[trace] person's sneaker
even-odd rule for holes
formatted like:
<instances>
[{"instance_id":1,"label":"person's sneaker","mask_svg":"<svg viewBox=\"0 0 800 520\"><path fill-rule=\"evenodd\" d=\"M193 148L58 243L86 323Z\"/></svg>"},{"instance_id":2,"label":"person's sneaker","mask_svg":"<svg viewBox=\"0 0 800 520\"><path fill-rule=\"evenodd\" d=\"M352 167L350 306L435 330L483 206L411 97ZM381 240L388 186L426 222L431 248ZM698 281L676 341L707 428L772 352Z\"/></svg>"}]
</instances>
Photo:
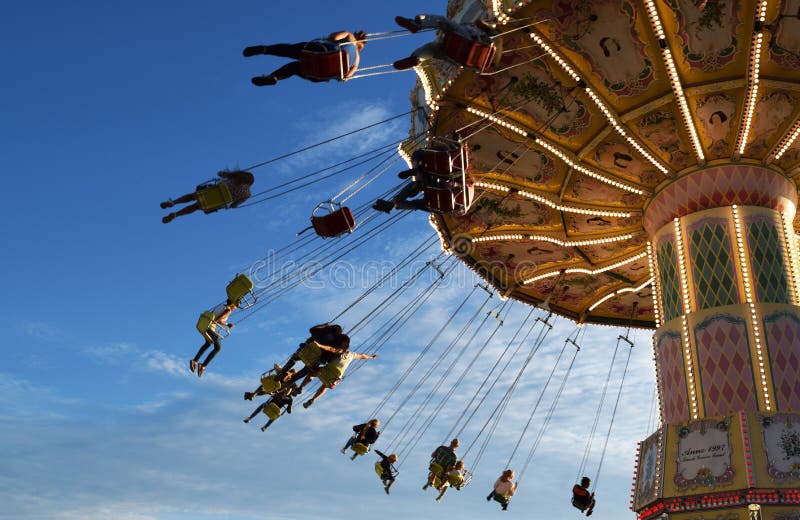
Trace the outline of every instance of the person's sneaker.
<instances>
[{"instance_id":1,"label":"person's sneaker","mask_svg":"<svg viewBox=\"0 0 800 520\"><path fill-rule=\"evenodd\" d=\"M399 16L395 16L395 22L400 26L412 33L417 33L420 29L419 25L417 24L415 20Z\"/></svg>"},{"instance_id":2,"label":"person's sneaker","mask_svg":"<svg viewBox=\"0 0 800 520\"><path fill-rule=\"evenodd\" d=\"M390 493L389 487L387 486L385 486L384 489L386 494L389 495Z\"/></svg>"},{"instance_id":3,"label":"person's sneaker","mask_svg":"<svg viewBox=\"0 0 800 520\"><path fill-rule=\"evenodd\" d=\"M507 511L507 506L508 508L507 504L503 504L502 507L502 511Z\"/></svg>"},{"instance_id":4,"label":"person's sneaker","mask_svg":"<svg viewBox=\"0 0 800 520\"><path fill-rule=\"evenodd\" d=\"M269 426L270 425L266 424L260 428L263 433Z\"/></svg>"},{"instance_id":5,"label":"person's sneaker","mask_svg":"<svg viewBox=\"0 0 800 520\"><path fill-rule=\"evenodd\" d=\"M390 201L379 199L373 204L372 208L378 211L386 212L388 215L394 207L394 203Z\"/></svg>"},{"instance_id":6,"label":"person's sneaker","mask_svg":"<svg viewBox=\"0 0 800 520\"><path fill-rule=\"evenodd\" d=\"M359 454L355 453L350 457L350 460L355 460L358 455Z\"/></svg>"},{"instance_id":7,"label":"person's sneaker","mask_svg":"<svg viewBox=\"0 0 800 520\"><path fill-rule=\"evenodd\" d=\"M194 360L193 359L189 361L189 364L190 370L193 374L195 372L198 363Z\"/></svg>"},{"instance_id":8,"label":"person's sneaker","mask_svg":"<svg viewBox=\"0 0 800 520\"><path fill-rule=\"evenodd\" d=\"M425 484L422 488L423 490L427 490L429 486L429 484Z\"/></svg>"},{"instance_id":9,"label":"person's sneaker","mask_svg":"<svg viewBox=\"0 0 800 520\"><path fill-rule=\"evenodd\" d=\"M404 70L412 68L420 64L420 60L416 57L408 57L395 61L392 66L397 70Z\"/></svg>"},{"instance_id":10,"label":"person's sneaker","mask_svg":"<svg viewBox=\"0 0 800 520\"><path fill-rule=\"evenodd\" d=\"M171 213L166 216L162 218L162 223L167 224L176 218L176 214L175 213Z\"/></svg>"},{"instance_id":11,"label":"person's sneaker","mask_svg":"<svg viewBox=\"0 0 800 520\"><path fill-rule=\"evenodd\" d=\"M254 396L255 395L251 392L244 392L244 400L252 401Z\"/></svg>"},{"instance_id":12,"label":"person's sneaker","mask_svg":"<svg viewBox=\"0 0 800 520\"><path fill-rule=\"evenodd\" d=\"M247 419L243 419L243 422L247 424L248 422L249 424L250 420L249 418L245 418Z\"/></svg>"},{"instance_id":13,"label":"person's sneaker","mask_svg":"<svg viewBox=\"0 0 800 520\"><path fill-rule=\"evenodd\" d=\"M441 502L443 497L442 496L438 496L436 499L436 502Z\"/></svg>"},{"instance_id":14,"label":"person's sneaker","mask_svg":"<svg viewBox=\"0 0 800 520\"><path fill-rule=\"evenodd\" d=\"M303 403L303 407L306 408L310 407L313 403L314 402L313 399L311 399Z\"/></svg>"},{"instance_id":15,"label":"person's sneaker","mask_svg":"<svg viewBox=\"0 0 800 520\"><path fill-rule=\"evenodd\" d=\"M165 209L173 207L175 204L172 200L168 200L164 202L161 202L160 205L161 209Z\"/></svg>"},{"instance_id":16,"label":"person's sneaker","mask_svg":"<svg viewBox=\"0 0 800 520\"><path fill-rule=\"evenodd\" d=\"M278 80L274 75L266 75L262 76L253 77L251 80L252 83L257 86L271 86L277 84Z\"/></svg>"},{"instance_id":17,"label":"person's sneaker","mask_svg":"<svg viewBox=\"0 0 800 520\"><path fill-rule=\"evenodd\" d=\"M346 448L343 448L339 451L343 454L346 454Z\"/></svg>"},{"instance_id":18,"label":"person's sneaker","mask_svg":"<svg viewBox=\"0 0 800 520\"><path fill-rule=\"evenodd\" d=\"M592 515L593 511L592 509L591 509L587 511L586 514L587 517Z\"/></svg>"},{"instance_id":19,"label":"person's sneaker","mask_svg":"<svg viewBox=\"0 0 800 520\"><path fill-rule=\"evenodd\" d=\"M265 47L262 44L257 46L250 46L246 47L243 51L243 57L249 57L257 55L264 54Z\"/></svg>"},{"instance_id":20,"label":"person's sneaker","mask_svg":"<svg viewBox=\"0 0 800 520\"><path fill-rule=\"evenodd\" d=\"M197 369L197 374L198 378L200 378L204 372L206 368L203 364L198 364Z\"/></svg>"},{"instance_id":21,"label":"person's sneaker","mask_svg":"<svg viewBox=\"0 0 800 520\"><path fill-rule=\"evenodd\" d=\"M410 170L405 170L397 174L398 178L402 179L406 179L415 175L415 171L412 169L408 169Z\"/></svg>"},{"instance_id":22,"label":"person's sneaker","mask_svg":"<svg viewBox=\"0 0 800 520\"><path fill-rule=\"evenodd\" d=\"M487 501L491 501L491 500L493 497L493 493L491 494L489 494L486 498Z\"/></svg>"}]
</instances>

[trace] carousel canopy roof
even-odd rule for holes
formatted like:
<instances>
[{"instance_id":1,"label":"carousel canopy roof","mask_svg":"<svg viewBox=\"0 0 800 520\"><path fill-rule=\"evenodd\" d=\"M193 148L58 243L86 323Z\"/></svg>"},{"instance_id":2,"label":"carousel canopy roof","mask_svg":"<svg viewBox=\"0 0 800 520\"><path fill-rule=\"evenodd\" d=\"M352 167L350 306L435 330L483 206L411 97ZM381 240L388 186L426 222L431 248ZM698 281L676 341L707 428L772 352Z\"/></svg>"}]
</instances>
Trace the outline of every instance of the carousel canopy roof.
<instances>
[{"instance_id":1,"label":"carousel canopy roof","mask_svg":"<svg viewBox=\"0 0 800 520\"><path fill-rule=\"evenodd\" d=\"M456 19L497 18L495 62L484 73L430 60L419 71L418 103L430 106L428 121L415 121L414 133L424 124L433 136L461 135L469 154L469 175L476 183L476 201L465 215L437 215L432 218L445 243L505 295L533 304L546 302L553 311L583 322L628 325L655 326L652 280L644 216L653 195L699 169L735 164L764 166L790 179L794 191L800 162L800 4L797 0L753 2L678 0L559 0L518 2L505 6L501 0L490 2L489 12L477 13L476 2L451 1L449 14Z\"/></svg>"}]
</instances>

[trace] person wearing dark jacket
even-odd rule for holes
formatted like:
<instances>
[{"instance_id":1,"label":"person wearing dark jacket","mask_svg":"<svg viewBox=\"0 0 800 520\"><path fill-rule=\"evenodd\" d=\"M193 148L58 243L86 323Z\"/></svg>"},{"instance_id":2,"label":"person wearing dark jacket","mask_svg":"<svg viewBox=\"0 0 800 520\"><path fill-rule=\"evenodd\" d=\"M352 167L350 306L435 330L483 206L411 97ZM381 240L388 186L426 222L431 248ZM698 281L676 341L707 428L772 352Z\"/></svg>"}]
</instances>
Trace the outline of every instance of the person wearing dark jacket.
<instances>
[{"instance_id":1,"label":"person wearing dark jacket","mask_svg":"<svg viewBox=\"0 0 800 520\"><path fill-rule=\"evenodd\" d=\"M341 449L341 453L345 454L348 448L350 448L353 444L358 443L362 444L368 447L375 443L380 435L380 431L377 430L380 424L379 419L375 418L366 423L353 426L354 433L348 440L345 446ZM358 455L358 453L354 453L351 458L353 461Z\"/></svg>"}]
</instances>

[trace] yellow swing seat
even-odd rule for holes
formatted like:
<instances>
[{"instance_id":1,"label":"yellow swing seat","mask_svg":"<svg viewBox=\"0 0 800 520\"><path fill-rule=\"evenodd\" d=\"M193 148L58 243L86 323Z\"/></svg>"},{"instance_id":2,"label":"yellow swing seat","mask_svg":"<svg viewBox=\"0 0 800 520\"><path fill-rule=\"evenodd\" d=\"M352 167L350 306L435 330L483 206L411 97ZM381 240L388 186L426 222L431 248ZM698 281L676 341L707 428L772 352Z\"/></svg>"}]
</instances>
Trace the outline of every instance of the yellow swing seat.
<instances>
[{"instance_id":1,"label":"yellow swing seat","mask_svg":"<svg viewBox=\"0 0 800 520\"><path fill-rule=\"evenodd\" d=\"M236 303L240 309L245 309L250 307L256 303L256 297L252 290L254 286L253 282L244 274L237 274L235 278L227 285L226 290L227 296L230 301Z\"/></svg>"},{"instance_id":2,"label":"yellow swing seat","mask_svg":"<svg viewBox=\"0 0 800 520\"><path fill-rule=\"evenodd\" d=\"M332 361L323 367L320 371L318 377L323 385L329 387L333 386L338 380L342 377L343 373L340 367L336 366Z\"/></svg>"},{"instance_id":3,"label":"yellow swing seat","mask_svg":"<svg viewBox=\"0 0 800 520\"><path fill-rule=\"evenodd\" d=\"M221 209L227 209L233 202L233 198L229 186L224 182L210 182L197 187L196 195L197 199L197 204L204 213L211 213Z\"/></svg>"},{"instance_id":4,"label":"yellow swing seat","mask_svg":"<svg viewBox=\"0 0 800 520\"><path fill-rule=\"evenodd\" d=\"M301 347L297 353L299 359L307 366L314 366L320 359L322 351L314 340L310 340Z\"/></svg>"},{"instance_id":5,"label":"yellow swing seat","mask_svg":"<svg viewBox=\"0 0 800 520\"><path fill-rule=\"evenodd\" d=\"M227 327L219 327L215 320L214 314L210 311L205 311L199 316L196 326L197 329L204 338L208 341L212 341L212 338L208 335L208 331L212 330L223 338L228 336L229 331Z\"/></svg>"},{"instance_id":6,"label":"yellow swing seat","mask_svg":"<svg viewBox=\"0 0 800 520\"><path fill-rule=\"evenodd\" d=\"M374 469L378 477L382 478L383 476L383 468L381 464L381 460L375 462Z\"/></svg>"},{"instance_id":7,"label":"yellow swing seat","mask_svg":"<svg viewBox=\"0 0 800 520\"><path fill-rule=\"evenodd\" d=\"M360 455L364 455L369 452L370 448L368 445L358 442L357 442L353 444L352 443L351 448L356 454Z\"/></svg>"},{"instance_id":8,"label":"yellow swing seat","mask_svg":"<svg viewBox=\"0 0 800 520\"><path fill-rule=\"evenodd\" d=\"M444 469L438 462L434 461L432 461L429 466L429 471L433 474L438 477L442 475L444 473Z\"/></svg>"},{"instance_id":9,"label":"yellow swing seat","mask_svg":"<svg viewBox=\"0 0 800 520\"><path fill-rule=\"evenodd\" d=\"M264 373L261 377L261 386L263 390L267 394L271 394L278 391L282 388L282 383L278 378L276 374Z\"/></svg>"},{"instance_id":10,"label":"yellow swing seat","mask_svg":"<svg viewBox=\"0 0 800 520\"><path fill-rule=\"evenodd\" d=\"M281 414L281 410L275 403L271 402L263 408L263 413L273 420L277 419Z\"/></svg>"}]
</instances>

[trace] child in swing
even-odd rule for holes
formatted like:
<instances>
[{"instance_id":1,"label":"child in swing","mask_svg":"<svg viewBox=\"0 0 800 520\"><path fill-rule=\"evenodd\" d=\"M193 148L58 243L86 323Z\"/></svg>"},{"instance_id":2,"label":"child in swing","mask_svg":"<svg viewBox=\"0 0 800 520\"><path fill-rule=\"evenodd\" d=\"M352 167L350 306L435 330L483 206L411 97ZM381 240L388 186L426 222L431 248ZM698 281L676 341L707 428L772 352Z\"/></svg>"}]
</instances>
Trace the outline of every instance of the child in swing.
<instances>
[{"instance_id":1,"label":"child in swing","mask_svg":"<svg viewBox=\"0 0 800 520\"><path fill-rule=\"evenodd\" d=\"M593 512L595 502L594 493L590 492L589 487L592 481L587 477L582 477L580 484L575 484L572 491L573 492L572 505L581 510L586 516L590 516Z\"/></svg>"}]
</instances>

